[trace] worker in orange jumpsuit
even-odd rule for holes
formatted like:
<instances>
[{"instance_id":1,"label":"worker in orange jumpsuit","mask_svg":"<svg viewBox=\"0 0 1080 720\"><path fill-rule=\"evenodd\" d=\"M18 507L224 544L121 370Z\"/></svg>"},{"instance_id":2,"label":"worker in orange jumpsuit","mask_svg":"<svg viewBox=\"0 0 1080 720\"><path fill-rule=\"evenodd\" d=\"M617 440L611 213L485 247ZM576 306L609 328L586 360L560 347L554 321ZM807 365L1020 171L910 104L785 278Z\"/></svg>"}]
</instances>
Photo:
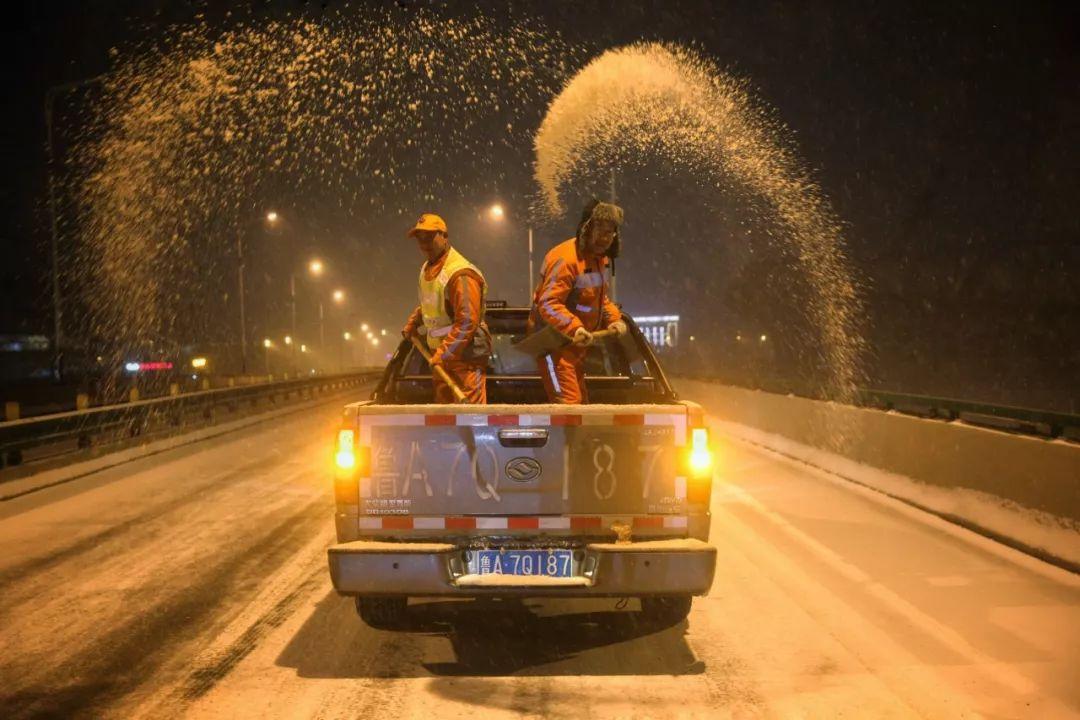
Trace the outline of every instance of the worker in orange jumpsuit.
<instances>
[{"instance_id":1,"label":"worker in orange jumpsuit","mask_svg":"<svg viewBox=\"0 0 1080 720\"><path fill-rule=\"evenodd\" d=\"M440 216L424 213L407 235L417 240L419 249L426 259L420 270L419 285L419 305L410 316L401 333L406 338L419 334L431 353L434 399L438 403L454 403L455 399L450 387L440 378L434 366L441 366L463 391L468 403L486 404L486 376L488 360L491 353L491 336L484 319L486 284L481 271L450 245L447 225Z\"/></svg>"},{"instance_id":2,"label":"worker in orange jumpsuit","mask_svg":"<svg viewBox=\"0 0 1080 720\"><path fill-rule=\"evenodd\" d=\"M549 401L562 404L588 403L584 371L584 362L595 331L609 327L621 335L628 331L618 308L610 298L608 277L610 261L618 254L618 231L623 219L623 210L615 205L594 200L586 205L575 236L561 243L548 252L543 261L540 282L535 291L529 322L529 332L540 330L546 323L572 339L571 344L538 358L538 367Z\"/></svg>"}]
</instances>

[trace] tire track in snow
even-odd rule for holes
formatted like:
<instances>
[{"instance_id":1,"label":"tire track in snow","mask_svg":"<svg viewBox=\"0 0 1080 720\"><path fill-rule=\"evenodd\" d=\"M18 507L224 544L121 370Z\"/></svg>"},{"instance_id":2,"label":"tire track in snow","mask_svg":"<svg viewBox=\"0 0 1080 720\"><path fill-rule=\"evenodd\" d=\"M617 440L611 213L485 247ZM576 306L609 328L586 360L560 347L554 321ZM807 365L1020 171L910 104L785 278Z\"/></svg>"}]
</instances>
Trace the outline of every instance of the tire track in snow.
<instances>
[{"instance_id":1,"label":"tire track in snow","mask_svg":"<svg viewBox=\"0 0 1080 720\"><path fill-rule=\"evenodd\" d=\"M135 609L131 620L113 629L57 668L38 662L39 676L5 679L3 703L9 718L52 716L69 718L100 717L110 704L139 689L166 660L179 654L214 624L215 614L227 600L230 588L252 574L262 575L266 568L279 565L294 554L296 546L325 526L327 519L326 499L318 498L295 512L279 513L265 520L274 524L250 543L232 546L233 552L186 592L175 594L164 593L162 603L145 610Z\"/></svg>"}]
</instances>

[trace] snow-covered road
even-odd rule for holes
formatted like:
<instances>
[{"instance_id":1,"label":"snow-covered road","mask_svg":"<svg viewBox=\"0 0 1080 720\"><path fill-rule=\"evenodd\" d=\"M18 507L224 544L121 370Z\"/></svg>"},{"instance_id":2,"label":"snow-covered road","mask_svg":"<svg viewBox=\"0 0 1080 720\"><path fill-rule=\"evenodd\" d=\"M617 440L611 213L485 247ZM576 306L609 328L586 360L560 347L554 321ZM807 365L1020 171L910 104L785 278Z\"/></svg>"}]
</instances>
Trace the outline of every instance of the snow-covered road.
<instances>
[{"instance_id":1,"label":"snow-covered road","mask_svg":"<svg viewBox=\"0 0 1080 720\"><path fill-rule=\"evenodd\" d=\"M324 548L334 540L328 458L339 405L333 404L135 462L0 504L0 710L3 717L441 717L989 717L1046 718L1080 716L1080 579L796 463L734 440L721 440L711 540L719 549L719 567L710 596L697 599L688 621L659 632L636 622L633 602L621 610L613 600L498 603L415 601L406 631L376 631L360 622L350 601L331 592Z\"/></svg>"}]
</instances>

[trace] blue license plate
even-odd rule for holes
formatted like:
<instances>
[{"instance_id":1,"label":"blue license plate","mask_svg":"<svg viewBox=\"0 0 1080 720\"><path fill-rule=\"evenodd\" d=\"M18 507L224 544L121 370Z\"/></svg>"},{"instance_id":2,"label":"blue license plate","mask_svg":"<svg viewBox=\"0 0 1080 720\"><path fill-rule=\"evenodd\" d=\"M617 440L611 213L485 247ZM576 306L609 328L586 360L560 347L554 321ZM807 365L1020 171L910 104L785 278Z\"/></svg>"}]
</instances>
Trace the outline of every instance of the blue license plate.
<instances>
[{"instance_id":1,"label":"blue license plate","mask_svg":"<svg viewBox=\"0 0 1080 720\"><path fill-rule=\"evenodd\" d=\"M496 550L478 550L477 569L478 574L498 574L528 576L572 577L572 550L556 550L507 549L502 551Z\"/></svg>"}]
</instances>

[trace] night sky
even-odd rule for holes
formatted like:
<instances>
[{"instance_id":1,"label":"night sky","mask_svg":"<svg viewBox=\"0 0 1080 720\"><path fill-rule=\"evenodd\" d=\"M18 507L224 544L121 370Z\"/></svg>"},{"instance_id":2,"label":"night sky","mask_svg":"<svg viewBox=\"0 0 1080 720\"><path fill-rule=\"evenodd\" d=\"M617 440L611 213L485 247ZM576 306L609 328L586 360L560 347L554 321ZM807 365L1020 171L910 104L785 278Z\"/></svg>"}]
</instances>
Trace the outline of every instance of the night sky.
<instances>
[{"instance_id":1,"label":"night sky","mask_svg":"<svg viewBox=\"0 0 1080 720\"><path fill-rule=\"evenodd\" d=\"M844 223L848 254L865 288L868 384L885 389L1080 412L1080 222L1074 206L1080 197L1080 100L1075 5L1017 2L901 3L873 1L821 4L771 2L461 3L384 3L404 24L415 11L455 16L533 17L569 45L595 51L644 39L687 43L748 82L756 95L794 134L797 148ZM5 121L6 190L3 196L0 333L50 333L44 103L46 88L108 72L111 51L144 43L203 14L209 25L233 23L224 5L158 1L22 3L8 11L8 108ZM416 207L410 215L314 211L318 199L290 197L287 181L261 188L264 204L289 217L290 257L258 267L269 286L280 283L281 267L315 251L340 271L335 280L364 303L364 316L396 330L412 305L419 255L400 237L415 214L432 209L446 214L452 232L494 278L493 287L517 302L524 299L524 258L503 249L525 235L520 220L494 230L477 218L489 202L504 202L512 219L527 215L532 148L497 150L503 177L476 177L468 200L447 200L443 208ZM721 340L750 319L733 316L732 287L696 292L692 286L714 276L734 286L734 279L696 269L694 246L723 241L724 228L695 223L693 198L681 202L677 184L657 189L623 177L619 196L628 205L627 246L619 269L624 287L657 287L619 298L636 314L680 312L685 332L711 338L710 353L725 356ZM350 12L346 3L268 2L245 5L239 14L254 20ZM276 333L274 291L254 289L256 332ZM570 224L539 229L538 246L544 248L572 234ZM643 257L655 244L669 235L681 238L671 258ZM381 268L377 277L343 270L373 263ZM78 114L60 112L61 123Z\"/></svg>"}]
</instances>

